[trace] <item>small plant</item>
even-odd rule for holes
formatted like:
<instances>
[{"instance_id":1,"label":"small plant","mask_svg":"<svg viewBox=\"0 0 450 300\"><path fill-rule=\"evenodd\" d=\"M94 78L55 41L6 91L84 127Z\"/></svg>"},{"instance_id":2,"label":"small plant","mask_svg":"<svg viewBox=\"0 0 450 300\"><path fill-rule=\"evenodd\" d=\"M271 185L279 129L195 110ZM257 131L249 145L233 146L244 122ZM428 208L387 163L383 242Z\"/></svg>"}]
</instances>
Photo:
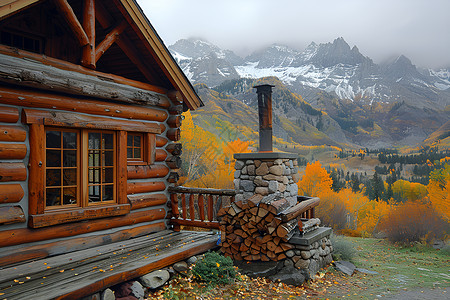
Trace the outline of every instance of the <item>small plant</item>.
<instances>
[{"instance_id":1,"label":"small plant","mask_svg":"<svg viewBox=\"0 0 450 300\"><path fill-rule=\"evenodd\" d=\"M215 252L207 252L204 256L200 261L197 261L196 265L192 269L192 273L195 280L203 282L214 285L225 284L230 283L236 276L236 270L230 257L225 257Z\"/></svg>"},{"instance_id":2,"label":"small plant","mask_svg":"<svg viewBox=\"0 0 450 300\"><path fill-rule=\"evenodd\" d=\"M342 236L332 234L330 237L333 248L333 254L332 252L333 259L337 261L339 260L352 261L354 258L356 254L356 250L353 245L349 240Z\"/></svg>"}]
</instances>

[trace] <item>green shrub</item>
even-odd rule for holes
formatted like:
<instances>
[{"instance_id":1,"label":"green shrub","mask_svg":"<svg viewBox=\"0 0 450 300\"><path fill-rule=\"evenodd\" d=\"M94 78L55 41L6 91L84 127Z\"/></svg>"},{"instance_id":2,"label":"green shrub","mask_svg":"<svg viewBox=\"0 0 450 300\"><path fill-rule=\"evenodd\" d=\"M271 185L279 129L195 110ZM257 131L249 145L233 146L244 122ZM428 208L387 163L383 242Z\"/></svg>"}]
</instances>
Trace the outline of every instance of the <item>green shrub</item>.
<instances>
[{"instance_id":1,"label":"green shrub","mask_svg":"<svg viewBox=\"0 0 450 300\"><path fill-rule=\"evenodd\" d=\"M330 237L331 242L333 247L333 251L332 255L334 260L337 261L341 260L348 261L352 261L353 259L356 255L356 250L353 245L352 242L347 239L343 236L336 235L332 234Z\"/></svg>"},{"instance_id":2,"label":"green shrub","mask_svg":"<svg viewBox=\"0 0 450 300\"><path fill-rule=\"evenodd\" d=\"M207 252L204 256L200 261L197 261L195 265L192 269L192 273L195 280L215 285L222 284L226 284L231 282L236 276L236 270L230 257L226 257L215 252Z\"/></svg>"}]
</instances>

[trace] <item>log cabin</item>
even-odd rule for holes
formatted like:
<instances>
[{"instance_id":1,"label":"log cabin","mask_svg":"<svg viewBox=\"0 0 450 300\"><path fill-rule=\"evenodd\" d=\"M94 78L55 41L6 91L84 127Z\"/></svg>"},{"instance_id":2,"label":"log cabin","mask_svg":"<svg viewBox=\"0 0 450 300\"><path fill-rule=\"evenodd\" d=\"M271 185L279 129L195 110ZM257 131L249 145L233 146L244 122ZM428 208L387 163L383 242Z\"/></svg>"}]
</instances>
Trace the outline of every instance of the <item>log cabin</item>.
<instances>
[{"instance_id":1,"label":"log cabin","mask_svg":"<svg viewBox=\"0 0 450 300\"><path fill-rule=\"evenodd\" d=\"M203 105L191 84L176 63L135 0L6 0L0 2L0 295L8 299L77 299L168 265L216 246L217 235L209 232L179 232L180 226L194 224L211 229L220 227L215 217L224 196L233 197L234 191L180 190L183 206L179 222L170 222L173 215L179 216L176 185L180 163L181 146L179 141L182 110L195 109ZM194 191L201 207L193 203ZM188 195L189 215L186 201Z\"/></svg>"}]
</instances>

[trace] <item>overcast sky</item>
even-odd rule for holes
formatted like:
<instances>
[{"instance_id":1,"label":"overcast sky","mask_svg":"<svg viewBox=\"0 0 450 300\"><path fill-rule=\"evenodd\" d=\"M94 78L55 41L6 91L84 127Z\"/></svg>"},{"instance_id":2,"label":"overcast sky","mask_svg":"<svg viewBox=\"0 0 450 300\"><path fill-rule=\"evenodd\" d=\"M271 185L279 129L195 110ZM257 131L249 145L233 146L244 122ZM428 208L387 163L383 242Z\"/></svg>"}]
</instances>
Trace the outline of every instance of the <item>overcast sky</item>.
<instances>
[{"instance_id":1,"label":"overcast sky","mask_svg":"<svg viewBox=\"0 0 450 300\"><path fill-rule=\"evenodd\" d=\"M232 50L239 55L244 56L255 50L273 43L283 44L302 50L313 41L317 43L331 42L338 37L343 37L352 48L355 44L362 54L371 58L377 63L389 58L403 54L409 58L417 66L435 68L445 66L450 67L450 0L268 0L137 0L152 24L167 46L183 38L197 37L205 39L222 48Z\"/></svg>"}]
</instances>

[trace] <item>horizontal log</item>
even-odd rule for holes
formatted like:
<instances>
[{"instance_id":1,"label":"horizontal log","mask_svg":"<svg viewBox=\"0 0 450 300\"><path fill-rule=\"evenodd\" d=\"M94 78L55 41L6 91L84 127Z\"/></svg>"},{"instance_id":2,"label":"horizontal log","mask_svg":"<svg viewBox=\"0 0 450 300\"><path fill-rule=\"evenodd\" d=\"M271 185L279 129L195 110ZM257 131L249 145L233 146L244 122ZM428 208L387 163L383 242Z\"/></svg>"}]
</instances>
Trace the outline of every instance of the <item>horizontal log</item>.
<instances>
[{"instance_id":1,"label":"horizontal log","mask_svg":"<svg viewBox=\"0 0 450 300\"><path fill-rule=\"evenodd\" d=\"M155 154L155 161L159 162L164 161L165 161L168 155L166 151L162 149L156 149Z\"/></svg>"},{"instance_id":2,"label":"horizontal log","mask_svg":"<svg viewBox=\"0 0 450 300\"><path fill-rule=\"evenodd\" d=\"M0 267L1 267L25 261L41 259L48 257L96 247L137 237L164 230L166 226L164 222L159 222L153 224L136 227L118 231L111 233L79 238L73 238L66 240L32 246L24 247L15 250L13 253L9 252L0 254Z\"/></svg>"},{"instance_id":3,"label":"horizontal log","mask_svg":"<svg viewBox=\"0 0 450 300\"><path fill-rule=\"evenodd\" d=\"M170 128L177 128L181 126L182 118L182 116L180 115L173 115L169 116L169 117L167 121L167 125L168 124Z\"/></svg>"},{"instance_id":4,"label":"horizontal log","mask_svg":"<svg viewBox=\"0 0 450 300\"><path fill-rule=\"evenodd\" d=\"M174 225L181 226L188 226L204 228L211 229L219 229L220 224L216 221L209 222L209 221L192 220L176 219L170 219L170 223Z\"/></svg>"},{"instance_id":5,"label":"horizontal log","mask_svg":"<svg viewBox=\"0 0 450 300\"><path fill-rule=\"evenodd\" d=\"M165 121L169 115L166 111L154 108L133 106L103 101L95 100L91 98L87 98L79 99L69 96L48 93L37 91L22 90L3 87L0 90L0 103L36 108L53 109L100 115L130 119L154 121Z\"/></svg>"},{"instance_id":6,"label":"horizontal log","mask_svg":"<svg viewBox=\"0 0 450 300\"><path fill-rule=\"evenodd\" d=\"M167 196L164 194L148 194L144 195L128 195L128 198L131 204L131 209L134 210L142 208L156 206L166 204L168 200Z\"/></svg>"},{"instance_id":7,"label":"horizontal log","mask_svg":"<svg viewBox=\"0 0 450 300\"><path fill-rule=\"evenodd\" d=\"M113 206L97 207L88 207L63 211L56 211L46 212L45 214L31 215L29 217L28 223L29 227L34 228L38 228L51 226L65 223L81 221L82 220L89 220L101 218L111 217L126 214L130 212L130 204L118 204Z\"/></svg>"},{"instance_id":8,"label":"horizontal log","mask_svg":"<svg viewBox=\"0 0 450 300\"><path fill-rule=\"evenodd\" d=\"M161 133L165 132L166 128L167 127L163 124L161 124L159 125L161 130L160 131Z\"/></svg>"},{"instance_id":9,"label":"horizontal log","mask_svg":"<svg viewBox=\"0 0 450 300\"><path fill-rule=\"evenodd\" d=\"M156 146L158 147L162 147L167 144L168 140L164 137L158 135L157 137L156 135Z\"/></svg>"},{"instance_id":10,"label":"horizontal log","mask_svg":"<svg viewBox=\"0 0 450 300\"><path fill-rule=\"evenodd\" d=\"M127 166L127 175L128 179L136 179L155 178L159 178L164 177L169 173L169 169L166 165L145 165Z\"/></svg>"},{"instance_id":11,"label":"horizontal log","mask_svg":"<svg viewBox=\"0 0 450 300\"><path fill-rule=\"evenodd\" d=\"M180 176L179 176L178 172L170 172L168 177L167 179L169 183L175 183L175 185L178 181Z\"/></svg>"},{"instance_id":12,"label":"horizontal log","mask_svg":"<svg viewBox=\"0 0 450 300\"><path fill-rule=\"evenodd\" d=\"M27 124L40 124L52 126L87 128L110 130L119 130L154 133L160 133L160 129L159 124L140 121L110 119L105 117L89 116L76 113L63 112L59 111L49 111L29 109L23 109L23 115L24 117L22 121Z\"/></svg>"},{"instance_id":13,"label":"horizontal log","mask_svg":"<svg viewBox=\"0 0 450 300\"><path fill-rule=\"evenodd\" d=\"M15 181L23 181L27 179L27 171L25 165L22 163L0 163L0 182Z\"/></svg>"},{"instance_id":14,"label":"horizontal log","mask_svg":"<svg viewBox=\"0 0 450 300\"><path fill-rule=\"evenodd\" d=\"M25 144L8 144L0 143L0 159L24 159L27 153L27 148Z\"/></svg>"},{"instance_id":15,"label":"horizontal log","mask_svg":"<svg viewBox=\"0 0 450 300\"><path fill-rule=\"evenodd\" d=\"M236 193L234 189L219 189L199 188L194 188L179 186L175 187L169 187L168 190L171 193L179 193L200 194L206 194L217 195L234 196Z\"/></svg>"},{"instance_id":16,"label":"horizontal log","mask_svg":"<svg viewBox=\"0 0 450 300\"><path fill-rule=\"evenodd\" d=\"M31 59L41 63L61 69L72 71L104 79L113 82L125 85L131 86L160 94L167 94L167 89L157 86L153 85L143 82L134 80L120 76L108 73L105 73L85 68L77 64L74 64L67 61L55 58L49 57L45 55L26 51L4 45L0 45L0 53L15 57L22 58Z\"/></svg>"},{"instance_id":17,"label":"horizontal log","mask_svg":"<svg viewBox=\"0 0 450 300\"><path fill-rule=\"evenodd\" d=\"M127 187L127 194L130 195L130 194L143 193L159 191L163 191L166 187L164 182L128 182Z\"/></svg>"},{"instance_id":18,"label":"horizontal log","mask_svg":"<svg viewBox=\"0 0 450 300\"><path fill-rule=\"evenodd\" d=\"M0 54L0 68L2 71L0 74L0 81L12 84L16 84L20 82L20 85L70 94L75 95L119 101L133 104L157 106L167 108L172 105L166 95L161 94L135 87L108 81L97 76L93 76L65 70L46 65L36 61L25 60L8 55Z\"/></svg>"},{"instance_id":19,"label":"horizontal log","mask_svg":"<svg viewBox=\"0 0 450 300\"><path fill-rule=\"evenodd\" d=\"M166 163L169 167L169 168L173 169L177 169L181 168L182 161L180 157L178 156L171 156L166 159Z\"/></svg>"},{"instance_id":20,"label":"horizontal log","mask_svg":"<svg viewBox=\"0 0 450 300\"><path fill-rule=\"evenodd\" d=\"M131 212L127 215L101 219L92 220L88 222L80 222L60 225L44 228L33 229L29 228L16 229L8 230L0 232L0 247L3 247L40 241L67 237L104 230L125 226L158 220L162 220L166 216L166 211L160 207L156 209Z\"/></svg>"},{"instance_id":21,"label":"horizontal log","mask_svg":"<svg viewBox=\"0 0 450 300\"><path fill-rule=\"evenodd\" d=\"M17 142L24 142L26 139L26 134L27 136L26 130L18 126L8 125L1 125L0 128L0 141Z\"/></svg>"},{"instance_id":22,"label":"horizontal log","mask_svg":"<svg viewBox=\"0 0 450 300\"><path fill-rule=\"evenodd\" d=\"M170 100L174 105L178 105L182 104L183 100L183 98L181 92L175 90L167 92L167 95Z\"/></svg>"},{"instance_id":23,"label":"horizontal log","mask_svg":"<svg viewBox=\"0 0 450 300\"><path fill-rule=\"evenodd\" d=\"M174 106L170 106L168 110L170 115L181 115L183 112L183 105L172 105Z\"/></svg>"},{"instance_id":24,"label":"horizontal log","mask_svg":"<svg viewBox=\"0 0 450 300\"><path fill-rule=\"evenodd\" d=\"M12 123L16 123L19 119L19 112L18 108L12 107L0 106L0 120L1 122Z\"/></svg>"},{"instance_id":25,"label":"horizontal log","mask_svg":"<svg viewBox=\"0 0 450 300\"><path fill-rule=\"evenodd\" d=\"M303 201L290 208L284 212L283 212L281 217L283 221L283 222L287 222L299 216L304 212L319 205L320 201L320 199L316 197L315 197L308 200Z\"/></svg>"},{"instance_id":26,"label":"horizontal log","mask_svg":"<svg viewBox=\"0 0 450 300\"><path fill-rule=\"evenodd\" d=\"M26 222L25 214L20 206L2 206L4 207L0 207L0 225L18 223L22 223Z\"/></svg>"},{"instance_id":27,"label":"horizontal log","mask_svg":"<svg viewBox=\"0 0 450 300\"><path fill-rule=\"evenodd\" d=\"M169 128L171 129L167 130L167 134L166 134L168 139L175 142L180 140L181 136L181 132L179 128Z\"/></svg>"},{"instance_id":28,"label":"horizontal log","mask_svg":"<svg viewBox=\"0 0 450 300\"><path fill-rule=\"evenodd\" d=\"M176 155L180 156L182 153L182 144L180 143L170 143L170 144L166 146L165 150L172 154L172 155Z\"/></svg>"},{"instance_id":29,"label":"horizontal log","mask_svg":"<svg viewBox=\"0 0 450 300\"><path fill-rule=\"evenodd\" d=\"M19 184L1 184L0 187L0 203L15 203L20 202L24 195L24 191L21 185Z\"/></svg>"}]
</instances>

